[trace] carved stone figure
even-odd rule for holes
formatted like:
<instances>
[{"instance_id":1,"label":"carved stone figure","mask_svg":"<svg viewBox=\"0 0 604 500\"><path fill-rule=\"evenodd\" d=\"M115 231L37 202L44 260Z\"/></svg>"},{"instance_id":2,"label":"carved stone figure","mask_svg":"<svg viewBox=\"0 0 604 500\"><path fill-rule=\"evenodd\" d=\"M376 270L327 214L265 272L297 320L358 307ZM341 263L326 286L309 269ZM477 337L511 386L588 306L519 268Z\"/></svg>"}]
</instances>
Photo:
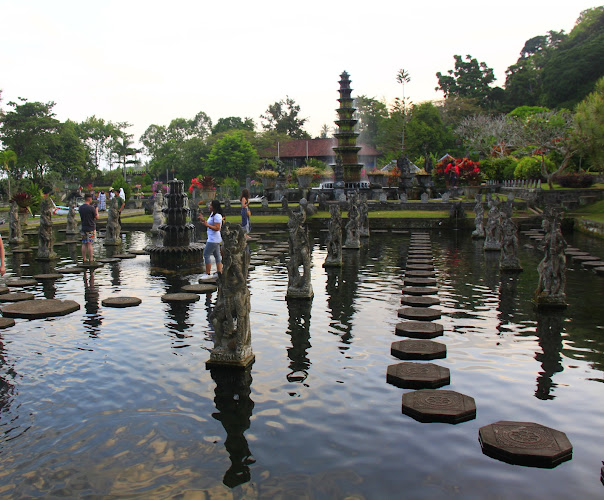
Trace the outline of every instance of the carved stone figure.
<instances>
[{"instance_id":1,"label":"carved stone figure","mask_svg":"<svg viewBox=\"0 0 604 500\"><path fill-rule=\"evenodd\" d=\"M288 209L288 200L284 195L281 199L282 208L286 210Z\"/></svg>"},{"instance_id":2,"label":"carved stone figure","mask_svg":"<svg viewBox=\"0 0 604 500\"><path fill-rule=\"evenodd\" d=\"M475 215L475 229L472 233L472 239L481 239L485 238L484 217L484 210L482 202L482 193L476 193L475 198L475 209L474 207Z\"/></svg>"},{"instance_id":3,"label":"carved stone figure","mask_svg":"<svg viewBox=\"0 0 604 500\"><path fill-rule=\"evenodd\" d=\"M562 212L547 206L542 225L545 233L543 243L544 257L538 266L539 282L534 297L534 302L538 308L563 308L567 306L565 290L566 280L566 260L565 249L567 245L561 233L561 226Z\"/></svg>"},{"instance_id":4,"label":"carved stone figure","mask_svg":"<svg viewBox=\"0 0 604 500\"><path fill-rule=\"evenodd\" d=\"M80 232L78 228L78 224L76 220L76 210L75 208L76 204L74 199L70 203L67 217L66 234L79 234Z\"/></svg>"},{"instance_id":5,"label":"carved stone figure","mask_svg":"<svg viewBox=\"0 0 604 500\"><path fill-rule=\"evenodd\" d=\"M359 233L361 237L369 237L370 235L369 222L368 211L369 213L367 197L364 195L362 195L360 200L359 209Z\"/></svg>"},{"instance_id":6,"label":"carved stone figure","mask_svg":"<svg viewBox=\"0 0 604 500\"><path fill-rule=\"evenodd\" d=\"M159 230L159 226L165 223L165 216L163 212L164 199L162 191L158 191L155 196L153 208L153 224L151 230L151 234L158 234Z\"/></svg>"},{"instance_id":7,"label":"carved stone figure","mask_svg":"<svg viewBox=\"0 0 604 500\"><path fill-rule=\"evenodd\" d=\"M485 230L485 235L484 250L491 251L501 251L501 236L500 217L499 204L500 204L498 196L492 196L489 201L489 211L487 215L487 222Z\"/></svg>"},{"instance_id":8,"label":"carved stone figure","mask_svg":"<svg viewBox=\"0 0 604 500\"><path fill-rule=\"evenodd\" d=\"M425 203L429 201L429 194L427 192L423 192L420 196L420 199L422 203Z\"/></svg>"},{"instance_id":9,"label":"carved stone figure","mask_svg":"<svg viewBox=\"0 0 604 500\"><path fill-rule=\"evenodd\" d=\"M250 315L250 295L247 283L249 260L249 253L246 249L247 245L246 234L241 226L227 222L221 226L221 234L223 241L223 271L219 274L216 306L210 314L210 319L215 329L214 347L210 354L209 366L216 365L231 365L244 367L250 364L254 359L251 344Z\"/></svg>"},{"instance_id":10,"label":"carved stone figure","mask_svg":"<svg viewBox=\"0 0 604 500\"><path fill-rule=\"evenodd\" d=\"M116 246L121 244L121 226L119 222L119 208L118 204L120 199L116 197L109 201L108 208L108 217L106 227L104 246Z\"/></svg>"},{"instance_id":11,"label":"carved stone figure","mask_svg":"<svg viewBox=\"0 0 604 500\"><path fill-rule=\"evenodd\" d=\"M13 201L10 202L9 223L9 244L14 245L18 245L23 243L24 239L22 233L20 221L19 216L18 205Z\"/></svg>"},{"instance_id":12,"label":"carved stone figure","mask_svg":"<svg viewBox=\"0 0 604 500\"><path fill-rule=\"evenodd\" d=\"M267 208L269 207L269 203L267 198L265 197L263 197L261 203L262 208Z\"/></svg>"},{"instance_id":13,"label":"carved stone figure","mask_svg":"<svg viewBox=\"0 0 604 500\"><path fill-rule=\"evenodd\" d=\"M359 249L361 245L360 240L360 216L358 198L357 193L353 192L349 194L349 202L348 221L346 225L346 239L343 248L348 249Z\"/></svg>"},{"instance_id":14,"label":"carved stone figure","mask_svg":"<svg viewBox=\"0 0 604 500\"><path fill-rule=\"evenodd\" d=\"M302 208L298 211L290 211L288 224L289 238L289 250L290 258L287 264L288 272L288 286L286 298L301 298L310 299L314 296L311 280L310 251L310 245L307 226L305 225L306 217L305 211ZM300 272L300 267L302 267L302 275Z\"/></svg>"},{"instance_id":15,"label":"carved stone figure","mask_svg":"<svg viewBox=\"0 0 604 500\"><path fill-rule=\"evenodd\" d=\"M340 208L338 204L332 204L329 208L331 217L328 225L327 248L327 256L323 266L326 267L342 267L342 220Z\"/></svg>"},{"instance_id":16,"label":"carved stone figure","mask_svg":"<svg viewBox=\"0 0 604 500\"><path fill-rule=\"evenodd\" d=\"M53 250L54 237L53 233L52 212L52 206L50 198L43 198L40 207L40 220L38 232L38 245L37 260L44 260L46 261L57 258L57 254Z\"/></svg>"},{"instance_id":17,"label":"carved stone figure","mask_svg":"<svg viewBox=\"0 0 604 500\"><path fill-rule=\"evenodd\" d=\"M223 205L225 209L230 209L231 207L231 201L229 197L225 198Z\"/></svg>"},{"instance_id":18,"label":"carved stone figure","mask_svg":"<svg viewBox=\"0 0 604 500\"><path fill-rule=\"evenodd\" d=\"M502 206L501 215L501 222L502 238L500 260L500 269L503 271L522 271L522 267L519 260L518 255L519 242L518 237L518 229L512 219L513 211L511 201Z\"/></svg>"}]
</instances>

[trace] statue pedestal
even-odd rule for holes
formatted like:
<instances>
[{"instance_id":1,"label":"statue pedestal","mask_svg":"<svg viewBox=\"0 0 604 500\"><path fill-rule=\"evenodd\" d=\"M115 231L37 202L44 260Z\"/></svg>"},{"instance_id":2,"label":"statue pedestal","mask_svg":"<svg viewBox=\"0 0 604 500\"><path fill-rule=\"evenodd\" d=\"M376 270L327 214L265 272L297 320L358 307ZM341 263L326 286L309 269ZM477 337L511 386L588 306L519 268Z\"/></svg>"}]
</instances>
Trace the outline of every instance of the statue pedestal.
<instances>
[{"instance_id":1,"label":"statue pedestal","mask_svg":"<svg viewBox=\"0 0 604 500\"><path fill-rule=\"evenodd\" d=\"M542 294L534 295L533 303L537 309L562 309L567 307L566 294L558 294L554 295Z\"/></svg>"},{"instance_id":2,"label":"statue pedestal","mask_svg":"<svg viewBox=\"0 0 604 500\"><path fill-rule=\"evenodd\" d=\"M255 360L255 356L253 353L245 354L238 358L229 353L222 353L213 348L210 358L206 363L206 369L213 369L219 367L225 368L244 369L252 365Z\"/></svg>"}]
</instances>

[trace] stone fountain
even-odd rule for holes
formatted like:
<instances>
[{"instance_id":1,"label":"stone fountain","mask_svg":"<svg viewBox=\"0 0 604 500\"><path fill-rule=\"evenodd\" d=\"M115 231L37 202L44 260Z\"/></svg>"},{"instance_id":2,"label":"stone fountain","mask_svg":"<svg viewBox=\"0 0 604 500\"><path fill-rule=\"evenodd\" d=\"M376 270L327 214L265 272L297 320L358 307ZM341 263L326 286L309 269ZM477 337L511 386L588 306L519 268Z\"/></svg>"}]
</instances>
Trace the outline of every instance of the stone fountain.
<instances>
[{"instance_id":1,"label":"stone fountain","mask_svg":"<svg viewBox=\"0 0 604 500\"><path fill-rule=\"evenodd\" d=\"M145 249L150 255L151 264L164 267L176 267L202 265L203 244L193 242L194 225L187 222L189 212L187 195L184 191L184 181L175 179L168 183L168 193L165 197L165 206L162 210L166 218L166 222L160 225L158 229L163 236L163 245L149 245Z\"/></svg>"}]
</instances>

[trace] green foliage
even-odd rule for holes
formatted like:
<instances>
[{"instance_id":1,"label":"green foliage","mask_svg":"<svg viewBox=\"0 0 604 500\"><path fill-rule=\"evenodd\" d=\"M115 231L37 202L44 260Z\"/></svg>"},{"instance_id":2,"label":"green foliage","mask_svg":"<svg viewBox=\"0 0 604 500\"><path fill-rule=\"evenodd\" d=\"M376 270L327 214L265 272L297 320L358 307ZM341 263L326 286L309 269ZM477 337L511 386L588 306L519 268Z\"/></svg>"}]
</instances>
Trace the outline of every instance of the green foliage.
<instances>
[{"instance_id":1,"label":"green foliage","mask_svg":"<svg viewBox=\"0 0 604 500\"><path fill-rule=\"evenodd\" d=\"M38 184L34 182L30 182L30 184L26 192L31 196L31 202L29 206L32 215L35 215L39 213L43 194L42 190Z\"/></svg>"},{"instance_id":2,"label":"green foliage","mask_svg":"<svg viewBox=\"0 0 604 500\"><path fill-rule=\"evenodd\" d=\"M307 158L305 162L307 166L312 167L316 170L314 171L323 172L327 168L327 164L324 162L315 158Z\"/></svg>"},{"instance_id":3,"label":"green foliage","mask_svg":"<svg viewBox=\"0 0 604 500\"><path fill-rule=\"evenodd\" d=\"M576 138L580 148L580 152L587 158L588 165L595 170L604 170L604 76L598 80L595 90L585 98L582 102L578 104L574 117Z\"/></svg>"},{"instance_id":4,"label":"green foliage","mask_svg":"<svg viewBox=\"0 0 604 500\"><path fill-rule=\"evenodd\" d=\"M378 136L383 125L383 121L387 119L389 115L387 106L384 102L362 95L356 98L355 103L358 115L358 120L357 130L360 134L358 140L358 144L375 145L378 143Z\"/></svg>"},{"instance_id":5,"label":"green foliage","mask_svg":"<svg viewBox=\"0 0 604 500\"><path fill-rule=\"evenodd\" d=\"M500 158L489 157L481 161L481 171L486 180L499 180L497 181L513 179L518 161L514 156L507 156L506 157Z\"/></svg>"},{"instance_id":6,"label":"green foliage","mask_svg":"<svg viewBox=\"0 0 604 500\"><path fill-rule=\"evenodd\" d=\"M207 158L206 169L210 174L220 178L231 177L238 179L244 179L247 175L251 175L257 167L259 159L256 150L244 137L239 130L225 136L214 144Z\"/></svg>"},{"instance_id":7,"label":"green foliage","mask_svg":"<svg viewBox=\"0 0 604 500\"><path fill-rule=\"evenodd\" d=\"M265 130L274 130L279 133L286 134L292 138L297 139L306 139L311 137L302 129L307 120L306 118L299 118L300 106L296 104L294 100L286 96L286 100L281 100L270 105L264 114L260 118L266 121L262 125Z\"/></svg>"},{"instance_id":8,"label":"green foliage","mask_svg":"<svg viewBox=\"0 0 604 500\"><path fill-rule=\"evenodd\" d=\"M227 177L222 180L220 184L220 188L222 196L230 199L234 199L239 197L240 191L240 184L238 180L230 177Z\"/></svg>"},{"instance_id":9,"label":"green foliage","mask_svg":"<svg viewBox=\"0 0 604 500\"><path fill-rule=\"evenodd\" d=\"M550 110L544 107L538 106L518 106L507 115L524 121L531 116L540 113L548 112Z\"/></svg>"},{"instance_id":10,"label":"green foliage","mask_svg":"<svg viewBox=\"0 0 604 500\"><path fill-rule=\"evenodd\" d=\"M542 170L542 160L540 157L532 156L525 156L518 161L514 173L514 179L540 179ZM547 156L544 160L548 171L554 170L554 164Z\"/></svg>"},{"instance_id":11,"label":"green foliage","mask_svg":"<svg viewBox=\"0 0 604 500\"><path fill-rule=\"evenodd\" d=\"M112 184L113 190L119 192L120 187L124 189L125 198L124 202L130 199L132 192L130 185L126 182L120 173L115 179Z\"/></svg>"},{"instance_id":12,"label":"green foliage","mask_svg":"<svg viewBox=\"0 0 604 500\"><path fill-rule=\"evenodd\" d=\"M465 60L459 55L454 55L455 63L455 68L447 71L446 76L440 72L435 73L438 79L438 87L434 90L440 90L444 93L445 99L451 97L475 99L479 103L483 105L487 104L492 90L490 86L495 79L493 69L488 67L484 62L479 62L470 55L466 55Z\"/></svg>"},{"instance_id":13,"label":"green foliage","mask_svg":"<svg viewBox=\"0 0 604 500\"><path fill-rule=\"evenodd\" d=\"M411 117L406 127L405 140L405 149L410 156L426 155L430 153L440 153L447 149L453 142L452 134L448 130L443 124L439 110L430 102L426 102L418 105L414 105L411 111Z\"/></svg>"},{"instance_id":14,"label":"green foliage","mask_svg":"<svg viewBox=\"0 0 604 500\"><path fill-rule=\"evenodd\" d=\"M254 121L250 118L246 118L243 120L239 117L228 117L224 118L220 118L217 122L212 129L212 135L233 130L243 130L254 131L255 126Z\"/></svg>"}]
</instances>

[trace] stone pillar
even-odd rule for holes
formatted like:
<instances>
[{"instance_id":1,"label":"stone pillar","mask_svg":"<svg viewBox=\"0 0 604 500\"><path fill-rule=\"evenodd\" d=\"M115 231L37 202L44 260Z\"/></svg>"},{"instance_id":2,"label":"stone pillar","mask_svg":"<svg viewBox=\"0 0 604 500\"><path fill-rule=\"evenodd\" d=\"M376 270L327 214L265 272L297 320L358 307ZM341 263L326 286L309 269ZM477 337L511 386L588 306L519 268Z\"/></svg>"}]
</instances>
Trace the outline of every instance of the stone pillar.
<instances>
[{"instance_id":1,"label":"stone pillar","mask_svg":"<svg viewBox=\"0 0 604 500\"><path fill-rule=\"evenodd\" d=\"M106 227L104 246L117 246L122 244L121 236L121 226L119 222L119 207L118 205L120 198L116 197L108 202L108 217Z\"/></svg>"},{"instance_id":2,"label":"stone pillar","mask_svg":"<svg viewBox=\"0 0 604 500\"><path fill-rule=\"evenodd\" d=\"M342 224L341 211L338 204L332 204L329 208L331 217L328 225L327 248L327 257L322 267L342 267Z\"/></svg>"},{"instance_id":3,"label":"stone pillar","mask_svg":"<svg viewBox=\"0 0 604 500\"><path fill-rule=\"evenodd\" d=\"M289 215L288 227L289 235L289 250L290 258L287 264L288 272L288 286L286 298L292 298L311 299L314 295L311 280L310 251L310 245L307 226L305 225L306 217L306 212L302 209L298 211L291 211ZM300 267L302 267L302 274L300 274Z\"/></svg>"},{"instance_id":4,"label":"stone pillar","mask_svg":"<svg viewBox=\"0 0 604 500\"><path fill-rule=\"evenodd\" d=\"M10 201L9 224L9 245L19 245L23 243L24 239L22 233L20 220L19 215L19 208L15 201Z\"/></svg>"},{"instance_id":5,"label":"stone pillar","mask_svg":"<svg viewBox=\"0 0 604 500\"><path fill-rule=\"evenodd\" d=\"M352 191L349 195L349 200L348 221L346 225L346 239L343 248L348 249L359 249L361 245L360 240L360 214L358 204L358 194Z\"/></svg>"},{"instance_id":6,"label":"stone pillar","mask_svg":"<svg viewBox=\"0 0 604 500\"><path fill-rule=\"evenodd\" d=\"M38 245L37 260L41 260L46 261L57 258L57 254L54 252L53 247L54 239L52 217L52 206L50 198L42 198L40 209L40 220L38 234Z\"/></svg>"},{"instance_id":7,"label":"stone pillar","mask_svg":"<svg viewBox=\"0 0 604 500\"><path fill-rule=\"evenodd\" d=\"M223 365L244 368L251 364L255 360L251 345L250 314L250 295L247 282L249 263L249 254L244 230L240 225L227 222L222 225L221 232L223 243L223 271L219 274L216 306L209 316L215 329L214 347L210 353L210 358L205 366L210 367Z\"/></svg>"}]
</instances>

